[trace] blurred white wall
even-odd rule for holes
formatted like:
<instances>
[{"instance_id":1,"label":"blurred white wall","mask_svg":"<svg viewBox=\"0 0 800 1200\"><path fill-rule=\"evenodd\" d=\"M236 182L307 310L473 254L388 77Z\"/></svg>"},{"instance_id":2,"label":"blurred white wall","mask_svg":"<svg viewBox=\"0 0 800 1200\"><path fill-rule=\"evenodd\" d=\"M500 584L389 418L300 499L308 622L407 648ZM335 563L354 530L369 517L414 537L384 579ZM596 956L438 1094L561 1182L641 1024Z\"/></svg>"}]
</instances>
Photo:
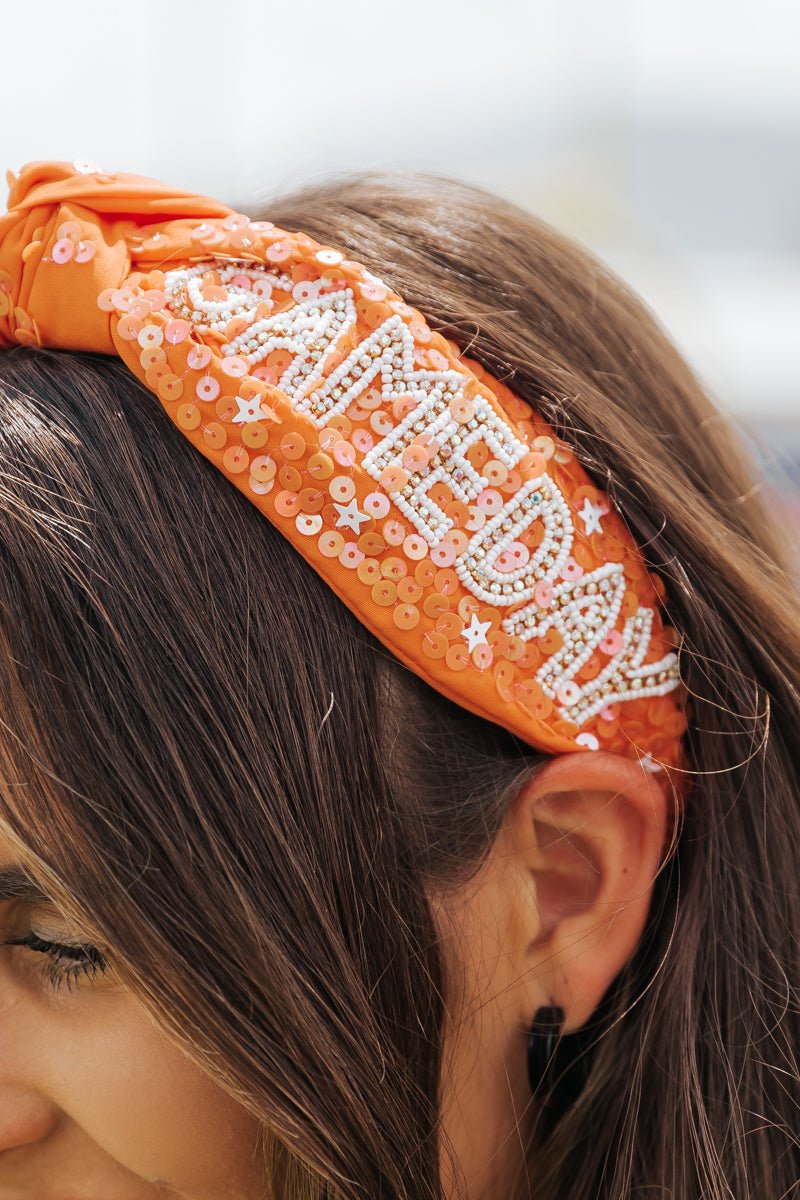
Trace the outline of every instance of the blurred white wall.
<instances>
[{"instance_id":1,"label":"blurred white wall","mask_svg":"<svg viewBox=\"0 0 800 1200\"><path fill-rule=\"evenodd\" d=\"M148 174L243 205L329 172L367 166L435 170L477 182L521 203L590 246L625 277L646 300L725 408L748 418L800 423L800 8L787 0L761 0L757 7L738 0L487 0L324 3L320 0L139 1L136 5L41 0L4 11L0 169L15 169L33 158L94 159L106 168Z\"/></svg>"}]
</instances>

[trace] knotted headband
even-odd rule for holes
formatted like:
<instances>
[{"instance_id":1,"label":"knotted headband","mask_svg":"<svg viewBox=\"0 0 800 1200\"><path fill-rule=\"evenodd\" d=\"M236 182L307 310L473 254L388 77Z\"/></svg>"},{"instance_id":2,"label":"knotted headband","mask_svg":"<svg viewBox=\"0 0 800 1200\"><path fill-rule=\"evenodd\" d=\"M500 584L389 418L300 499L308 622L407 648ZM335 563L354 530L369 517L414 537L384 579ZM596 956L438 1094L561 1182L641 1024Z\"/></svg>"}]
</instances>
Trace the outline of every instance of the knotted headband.
<instances>
[{"instance_id":1,"label":"knotted headband","mask_svg":"<svg viewBox=\"0 0 800 1200\"><path fill-rule=\"evenodd\" d=\"M105 172L91 163L29 162L16 177L9 173L9 211L0 218L0 346L31 345L117 354L160 401L178 430L286 536L340 598L395 656L448 698L548 753L604 749L641 758L648 770L670 769L681 761L681 736L686 727L685 690L679 678L675 632L661 622L664 582L649 570L624 522L569 448L527 403L436 331L384 281L335 247L248 217L222 203L131 174Z\"/></svg>"}]
</instances>

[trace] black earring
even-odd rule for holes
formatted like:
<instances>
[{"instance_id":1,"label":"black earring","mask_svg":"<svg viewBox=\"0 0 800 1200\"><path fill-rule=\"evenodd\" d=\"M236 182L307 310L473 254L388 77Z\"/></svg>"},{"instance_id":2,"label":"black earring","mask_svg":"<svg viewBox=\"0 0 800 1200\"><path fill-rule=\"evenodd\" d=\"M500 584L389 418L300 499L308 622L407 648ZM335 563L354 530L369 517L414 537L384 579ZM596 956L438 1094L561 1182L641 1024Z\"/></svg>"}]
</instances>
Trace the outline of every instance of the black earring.
<instances>
[{"instance_id":1,"label":"black earring","mask_svg":"<svg viewBox=\"0 0 800 1200\"><path fill-rule=\"evenodd\" d=\"M566 1062L565 1055L556 1053L564 1020L564 1010L558 1006L542 1006L537 1011L528 1037L528 1073L531 1090L542 1105L542 1123L546 1133L550 1132L556 1123L579 1095L588 1077L591 1061L589 1050L596 1040L592 1029L585 1027L561 1039L562 1046L568 1044L571 1052Z\"/></svg>"},{"instance_id":2,"label":"black earring","mask_svg":"<svg viewBox=\"0 0 800 1200\"><path fill-rule=\"evenodd\" d=\"M552 1091L553 1079L554 1051L564 1019L564 1009L558 1006L542 1006L537 1011L529 1033L528 1044L528 1075L532 1092L546 1103Z\"/></svg>"}]
</instances>

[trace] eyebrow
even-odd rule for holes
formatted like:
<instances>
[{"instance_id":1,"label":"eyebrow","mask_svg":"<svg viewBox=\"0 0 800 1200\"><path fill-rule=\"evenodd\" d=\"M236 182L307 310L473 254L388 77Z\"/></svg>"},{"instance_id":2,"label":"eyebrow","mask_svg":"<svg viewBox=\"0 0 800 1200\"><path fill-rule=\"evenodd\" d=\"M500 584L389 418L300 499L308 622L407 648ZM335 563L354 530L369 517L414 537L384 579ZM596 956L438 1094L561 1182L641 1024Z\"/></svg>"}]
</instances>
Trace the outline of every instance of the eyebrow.
<instances>
[{"instance_id":1,"label":"eyebrow","mask_svg":"<svg viewBox=\"0 0 800 1200\"><path fill-rule=\"evenodd\" d=\"M0 868L0 902L13 900L24 903L48 905L52 904L51 899L22 868L16 867Z\"/></svg>"}]
</instances>

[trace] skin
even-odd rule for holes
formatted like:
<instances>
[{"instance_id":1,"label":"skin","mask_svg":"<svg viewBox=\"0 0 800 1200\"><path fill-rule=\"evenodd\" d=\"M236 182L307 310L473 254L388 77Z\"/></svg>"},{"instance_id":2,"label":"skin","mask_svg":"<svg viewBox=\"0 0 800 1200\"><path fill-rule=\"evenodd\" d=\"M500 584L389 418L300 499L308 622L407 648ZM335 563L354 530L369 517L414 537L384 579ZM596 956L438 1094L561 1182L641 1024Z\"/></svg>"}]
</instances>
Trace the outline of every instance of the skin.
<instances>
[{"instance_id":1,"label":"skin","mask_svg":"<svg viewBox=\"0 0 800 1200\"><path fill-rule=\"evenodd\" d=\"M41 967L46 955L19 946L0 949L0 1197L7 1200L150 1200L167 1196L198 1200L253 1200L261 1195L262 1171L253 1158L257 1123L166 1037L127 988L102 974L53 990ZM31 931L52 931L53 940L80 941L82 932L40 908L13 917L14 937ZM9 915L3 922L3 936L11 920Z\"/></svg>"},{"instance_id":2,"label":"skin","mask_svg":"<svg viewBox=\"0 0 800 1200\"><path fill-rule=\"evenodd\" d=\"M646 772L636 762L598 751L556 757L520 792L479 876L454 895L431 897L454 987L444 1040L443 1145L452 1147L464 1191L444 1158L443 1179L446 1194L476 1200L502 1200L522 1159L521 1131L530 1117L530 1091L526 1074L527 1030L539 1005L559 1004L566 1010L566 1033L583 1025L635 948L644 926L667 824L667 803L660 777ZM54 990L44 971L45 955L23 947L0 945L0 1200L258 1200L266 1185L256 1157L257 1123L174 1044L112 972ZM87 938L53 911L14 903L0 904L0 941L33 932L68 942ZM0 833L0 868L19 862Z\"/></svg>"},{"instance_id":3,"label":"skin","mask_svg":"<svg viewBox=\"0 0 800 1200\"><path fill-rule=\"evenodd\" d=\"M442 1162L446 1195L471 1200L505 1200L523 1164L524 1132L534 1113L527 1068L528 1031L539 1006L559 1005L565 1012L563 1031L569 1034L586 1024L613 980L633 954L644 929L669 823L667 790L660 774L649 773L636 761L605 752L577 753L555 757L518 795L479 875L454 897L440 898L437 915L454 996L444 1034L443 1145L451 1145L461 1177L460 1191L454 1173Z\"/></svg>"}]
</instances>

